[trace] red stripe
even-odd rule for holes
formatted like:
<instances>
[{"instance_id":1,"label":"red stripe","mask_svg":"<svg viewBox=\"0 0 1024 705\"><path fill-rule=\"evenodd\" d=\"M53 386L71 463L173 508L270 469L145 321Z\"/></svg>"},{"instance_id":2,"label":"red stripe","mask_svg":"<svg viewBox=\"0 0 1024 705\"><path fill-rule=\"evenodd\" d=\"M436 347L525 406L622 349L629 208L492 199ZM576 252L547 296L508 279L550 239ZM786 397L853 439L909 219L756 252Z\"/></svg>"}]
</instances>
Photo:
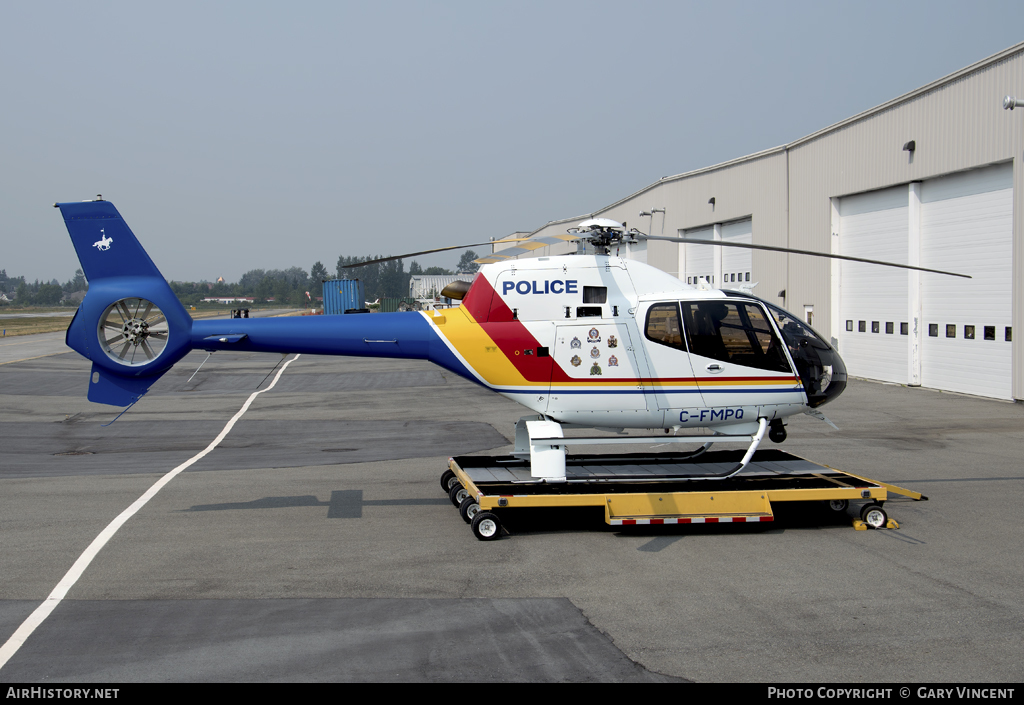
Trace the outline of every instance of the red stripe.
<instances>
[{"instance_id":1,"label":"red stripe","mask_svg":"<svg viewBox=\"0 0 1024 705\"><path fill-rule=\"evenodd\" d=\"M622 524L625 525L635 525L637 521L633 520L622 520Z\"/></svg>"},{"instance_id":2,"label":"red stripe","mask_svg":"<svg viewBox=\"0 0 1024 705\"><path fill-rule=\"evenodd\" d=\"M649 524L656 525L660 525L664 524L664 520L662 519L651 519Z\"/></svg>"}]
</instances>

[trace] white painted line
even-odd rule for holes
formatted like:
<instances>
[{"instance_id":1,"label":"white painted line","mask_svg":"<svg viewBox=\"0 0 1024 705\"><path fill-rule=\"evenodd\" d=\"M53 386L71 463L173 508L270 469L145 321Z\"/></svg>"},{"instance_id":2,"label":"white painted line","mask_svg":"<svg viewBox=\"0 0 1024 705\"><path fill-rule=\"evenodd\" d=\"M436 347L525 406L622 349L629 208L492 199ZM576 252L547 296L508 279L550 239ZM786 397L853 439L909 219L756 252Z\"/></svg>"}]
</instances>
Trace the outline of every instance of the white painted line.
<instances>
[{"instance_id":1,"label":"white painted line","mask_svg":"<svg viewBox=\"0 0 1024 705\"><path fill-rule=\"evenodd\" d=\"M41 342L37 339L25 339L23 338L31 338L31 336L17 336L23 339L17 342L7 342L0 344L0 347L7 347L14 346L31 344ZM0 338L1 341L6 338ZM9 337L14 338L15 336L11 336Z\"/></svg>"},{"instance_id":2,"label":"white painted line","mask_svg":"<svg viewBox=\"0 0 1024 705\"><path fill-rule=\"evenodd\" d=\"M247 410L258 395L273 389L288 366L299 358L298 354L283 365L268 387L253 393L212 442L202 451L163 476L141 496L103 529L78 559L46 599L20 626L0 649L0 670L10 660L34 631L60 603L78 580L99 552L125 522L135 514L167 484L177 475L204 457L217 447Z\"/></svg>"},{"instance_id":3,"label":"white painted line","mask_svg":"<svg viewBox=\"0 0 1024 705\"><path fill-rule=\"evenodd\" d=\"M65 352L52 353L31 357L8 361L4 362L0 362L0 365L13 364L18 362L22 362L52 356L66 354L70 351L63 351Z\"/></svg>"}]
</instances>

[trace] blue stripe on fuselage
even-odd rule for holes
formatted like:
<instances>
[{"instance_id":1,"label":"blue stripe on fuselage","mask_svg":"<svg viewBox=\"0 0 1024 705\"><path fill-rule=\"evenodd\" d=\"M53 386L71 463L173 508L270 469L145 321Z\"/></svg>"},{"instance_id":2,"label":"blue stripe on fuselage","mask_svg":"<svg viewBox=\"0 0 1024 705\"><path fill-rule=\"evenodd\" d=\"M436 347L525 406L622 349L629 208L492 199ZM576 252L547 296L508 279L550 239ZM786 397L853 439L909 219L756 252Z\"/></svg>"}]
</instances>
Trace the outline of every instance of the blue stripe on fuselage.
<instances>
[{"instance_id":1,"label":"blue stripe on fuselage","mask_svg":"<svg viewBox=\"0 0 1024 705\"><path fill-rule=\"evenodd\" d=\"M191 344L195 348L210 350L224 350L413 359L426 359L467 379L480 383L477 378L452 352L426 320L419 313L403 312L397 313L363 314L215 320L197 320L193 322ZM237 343L220 342L215 338L244 334L247 338Z\"/></svg>"}]
</instances>

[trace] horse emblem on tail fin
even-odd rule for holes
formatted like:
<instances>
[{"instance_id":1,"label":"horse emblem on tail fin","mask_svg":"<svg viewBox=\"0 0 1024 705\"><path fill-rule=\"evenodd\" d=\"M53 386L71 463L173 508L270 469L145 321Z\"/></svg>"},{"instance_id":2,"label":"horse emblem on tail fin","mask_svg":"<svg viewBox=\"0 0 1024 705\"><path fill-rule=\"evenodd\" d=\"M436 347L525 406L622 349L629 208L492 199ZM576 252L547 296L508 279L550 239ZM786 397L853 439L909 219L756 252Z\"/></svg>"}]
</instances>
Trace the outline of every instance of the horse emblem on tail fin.
<instances>
[{"instance_id":1,"label":"horse emblem on tail fin","mask_svg":"<svg viewBox=\"0 0 1024 705\"><path fill-rule=\"evenodd\" d=\"M113 241L112 238L105 235L105 229L101 229L101 239L92 245L100 251L106 251L110 249L110 246Z\"/></svg>"}]
</instances>

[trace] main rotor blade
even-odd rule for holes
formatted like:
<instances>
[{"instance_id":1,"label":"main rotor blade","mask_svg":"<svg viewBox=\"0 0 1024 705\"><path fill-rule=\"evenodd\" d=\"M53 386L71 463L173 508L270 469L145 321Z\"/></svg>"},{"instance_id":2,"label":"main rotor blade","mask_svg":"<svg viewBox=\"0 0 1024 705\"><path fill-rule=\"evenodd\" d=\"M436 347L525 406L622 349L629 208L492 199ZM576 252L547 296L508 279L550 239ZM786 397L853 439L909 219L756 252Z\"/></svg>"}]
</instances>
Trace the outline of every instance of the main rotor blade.
<instances>
[{"instance_id":1,"label":"main rotor blade","mask_svg":"<svg viewBox=\"0 0 1024 705\"><path fill-rule=\"evenodd\" d=\"M864 263L940 274L963 278L972 279L970 275L962 274L940 270L856 257L772 246L698 239L661 236L648 236L644 235L642 239L666 241L681 243L707 245L769 251L791 254L796 254Z\"/></svg>"},{"instance_id":2,"label":"main rotor blade","mask_svg":"<svg viewBox=\"0 0 1024 705\"><path fill-rule=\"evenodd\" d=\"M529 238L518 238L495 241L437 248L394 256L384 257L344 266L343 268L355 268L378 263L402 259L409 257L433 253L472 247L480 247L486 245L520 242L527 240Z\"/></svg>"}]
</instances>

